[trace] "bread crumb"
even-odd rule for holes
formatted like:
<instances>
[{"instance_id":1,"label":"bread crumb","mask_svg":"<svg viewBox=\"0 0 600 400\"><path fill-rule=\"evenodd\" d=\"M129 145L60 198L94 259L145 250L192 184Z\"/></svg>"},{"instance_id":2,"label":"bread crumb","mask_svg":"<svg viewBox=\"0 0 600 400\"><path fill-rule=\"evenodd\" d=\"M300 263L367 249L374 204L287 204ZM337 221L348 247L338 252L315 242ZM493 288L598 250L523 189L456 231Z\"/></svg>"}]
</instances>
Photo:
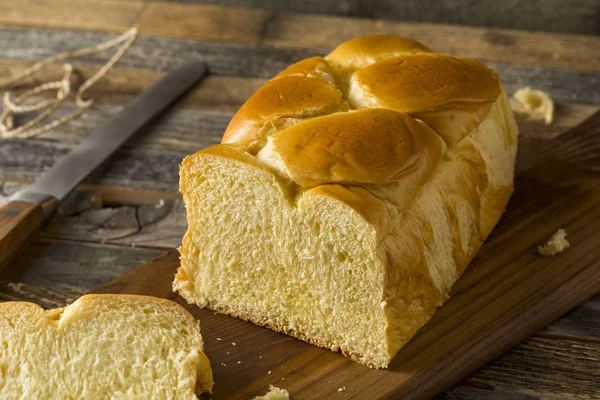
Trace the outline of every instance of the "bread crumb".
<instances>
[{"instance_id":1,"label":"bread crumb","mask_svg":"<svg viewBox=\"0 0 600 400\"><path fill-rule=\"evenodd\" d=\"M226 364L225 363L221 363L222 366L226 366Z\"/></svg>"},{"instance_id":2,"label":"bread crumb","mask_svg":"<svg viewBox=\"0 0 600 400\"><path fill-rule=\"evenodd\" d=\"M237 364L241 364L241 361L237 361Z\"/></svg>"},{"instance_id":3,"label":"bread crumb","mask_svg":"<svg viewBox=\"0 0 600 400\"><path fill-rule=\"evenodd\" d=\"M231 353L229 352L225 353L228 355Z\"/></svg>"},{"instance_id":4,"label":"bread crumb","mask_svg":"<svg viewBox=\"0 0 600 400\"><path fill-rule=\"evenodd\" d=\"M338 388L338 392L344 392L346 390L345 386L343 387Z\"/></svg>"},{"instance_id":5,"label":"bread crumb","mask_svg":"<svg viewBox=\"0 0 600 400\"><path fill-rule=\"evenodd\" d=\"M268 371L269 376L272 372L273 371Z\"/></svg>"},{"instance_id":6,"label":"bread crumb","mask_svg":"<svg viewBox=\"0 0 600 400\"><path fill-rule=\"evenodd\" d=\"M553 120L554 110L554 104L549 94L539 90L531 89L529 86L516 91L513 97L528 113L535 114L543 116L546 124L547 125L551 124Z\"/></svg>"},{"instance_id":7,"label":"bread crumb","mask_svg":"<svg viewBox=\"0 0 600 400\"><path fill-rule=\"evenodd\" d=\"M217 337L219 338L216 338L217 341L221 341L224 339Z\"/></svg>"},{"instance_id":8,"label":"bread crumb","mask_svg":"<svg viewBox=\"0 0 600 400\"><path fill-rule=\"evenodd\" d=\"M236 346L236 343L234 342L231 343L233 344L231 345Z\"/></svg>"},{"instance_id":9,"label":"bread crumb","mask_svg":"<svg viewBox=\"0 0 600 400\"><path fill-rule=\"evenodd\" d=\"M158 203L154 207L158 209L164 207L165 203L164 199L160 199Z\"/></svg>"},{"instance_id":10,"label":"bread crumb","mask_svg":"<svg viewBox=\"0 0 600 400\"><path fill-rule=\"evenodd\" d=\"M264 356L259 356L259 359L262 359L263 357Z\"/></svg>"},{"instance_id":11,"label":"bread crumb","mask_svg":"<svg viewBox=\"0 0 600 400\"><path fill-rule=\"evenodd\" d=\"M559 229L548 241L546 244L538 246L538 253L543 256L553 256L564 251L570 245L566 238L566 233L564 229Z\"/></svg>"},{"instance_id":12,"label":"bread crumb","mask_svg":"<svg viewBox=\"0 0 600 400\"><path fill-rule=\"evenodd\" d=\"M7 287L14 292L21 294L25 294L28 293L24 290L25 286L24 284L20 283L9 283L8 282Z\"/></svg>"},{"instance_id":13,"label":"bread crumb","mask_svg":"<svg viewBox=\"0 0 600 400\"><path fill-rule=\"evenodd\" d=\"M263 396L258 396L253 399L254 400L289 400L289 394L287 390L278 388L270 384L269 388L269 392L267 393Z\"/></svg>"}]
</instances>

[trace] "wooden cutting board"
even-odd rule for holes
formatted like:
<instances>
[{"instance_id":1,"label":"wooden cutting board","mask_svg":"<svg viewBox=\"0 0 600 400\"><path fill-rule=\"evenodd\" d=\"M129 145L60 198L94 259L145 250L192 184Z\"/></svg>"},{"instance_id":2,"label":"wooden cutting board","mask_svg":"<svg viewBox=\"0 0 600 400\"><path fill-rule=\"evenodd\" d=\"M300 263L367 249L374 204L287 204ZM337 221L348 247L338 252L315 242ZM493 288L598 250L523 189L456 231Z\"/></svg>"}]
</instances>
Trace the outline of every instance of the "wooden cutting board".
<instances>
[{"instance_id":1,"label":"wooden cutting board","mask_svg":"<svg viewBox=\"0 0 600 400\"><path fill-rule=\"evenodd\" d=\"M211 360L216 384L212 399L247 399L266 392L271 384L289 390L292 399L371 399L378 398L421 399L431 397L458 381L590 297L600 292L600 112L579 126L555 138L525 138L520 141L514 194L502 219L470 266L453 288L450 299L400 352L387 370L374 370L353 362L338 354L236 319L185 305L200 320L207 354ZM168 298L184 304L183 300L171 291L171 281L179 264L177 253L171 252L138 268L98 289L98 293L134 293ZM536 254L536 248L560 228L566 229L571 246L566 252L552 257L543 257Z\"/></svg>"}]
</instances>

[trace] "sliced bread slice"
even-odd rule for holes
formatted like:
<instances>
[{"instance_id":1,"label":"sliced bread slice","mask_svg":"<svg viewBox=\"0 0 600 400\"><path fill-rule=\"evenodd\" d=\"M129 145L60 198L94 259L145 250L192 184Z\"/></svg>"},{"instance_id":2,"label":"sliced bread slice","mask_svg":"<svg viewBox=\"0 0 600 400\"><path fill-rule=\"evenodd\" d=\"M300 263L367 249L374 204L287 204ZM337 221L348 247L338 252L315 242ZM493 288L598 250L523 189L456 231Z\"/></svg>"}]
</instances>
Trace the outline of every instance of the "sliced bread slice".
<instances>
[{"instance_id":1,"label":"sliced bread slice","mask_svg":"<svg viewBox=\"0 0 600 400\"><path fill-rule=\"evenodd\" d=\"M45 311L36 304L24 302L8 302L0 304L0 398L9 399L197 399L196 395L213 389L212 373L209 361L203 351L203 344L198 323L185 309L173 302L153 297L126 295L86 295L64 308Z\"/></svg>"}]
</instances>

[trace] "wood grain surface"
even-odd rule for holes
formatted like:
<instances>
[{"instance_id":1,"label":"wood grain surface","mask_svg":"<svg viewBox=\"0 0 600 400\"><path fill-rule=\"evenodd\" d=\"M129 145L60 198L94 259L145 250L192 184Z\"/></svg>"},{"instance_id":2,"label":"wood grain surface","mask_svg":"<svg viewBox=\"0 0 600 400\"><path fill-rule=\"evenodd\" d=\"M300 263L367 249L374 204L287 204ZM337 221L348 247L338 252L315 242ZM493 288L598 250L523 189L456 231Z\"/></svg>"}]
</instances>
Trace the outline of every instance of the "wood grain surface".
<instances>
[{"instance_id":1,"label":"wood grain surface","mask_svg":"<svg viewBox=\"0 0 600 400\"><path fill-rule=\"evenodd\" d=\"M401 1L379 0L230 0L223 1L208 0L166 0L190 3L217 3L267 9L279 12L295 12L396 20L459 24L478 26L517 29L532 31L548 31L589 34L600 34L600 26L597 21L600 10L600 3L586 0L578 0L567 2L559 0L512 0L499 3L486 0L405 0Z\"/></svg>"},{"instance_id":2,"label":"wood grain surface","mask_svg":"<svg viewBox=\"0 0 600 400\"><path fill-rule=\"evenodd\" d=\"M169 69L190 58L205 60L212 74L154 125L141 132L72 194L34 244L12 267L0 273L0 299L33 301L46 307L60 306L178 245L185 228L184 208L177 190L178 164L185 155L217 142L235 110L266 80L297 59L324 54L349 36L373 33L400 33L425 43L438 51L475 58L497 69L509 94L526 85L548 91L556 102L555 122L547 127L540 119L527 116L514 104L523 142L533 143L520 150L519 178L514 202L531 203L529 211L547 207L556 197L566 197L561 206L578 212L579 192L569 185L590 187L598 168L587 152L570 154L587 164L548 164L542 181L533 173L538 167L524 162L527 152L556 151L545 147L560 143L563 133L600 109L600 43L598 19L600 5L597 1L515 0L500 3L475 0L417 1L357 0L260 1L256 0L177 0L168 2L99 0L22 0L3 3L0 18L0 78L7 77L44 58L65 51L102 43L138 23L142 34L118 65L88 92L97 104L81 119L32 140L0 140L0 207L9 195L36 179L90 132L102 124ZM600 296L596 296L436 397L440 399L586 399L599 397ZM568 221L558 218L560 209L528 221L512 235L524 240L534 263L533 248ZM80 82L94 73L109 57L108 52L74 61ZM17 92L62 75L60 65L47 68L17 88ZM480 255L484 263L507 258L488 245ZM231 361L225 367L213 361L214 368L241 368L246 380L251 366ZM215 348L224 344L205 331L207 345ZM335 389L334 398L350 398L349 393ZM547 183L553 174L563 178L561 184ZM69 102L61 113L72 111L75 104ZM285 379L275 384L289 390ZM579 171L564 177L563 169ZM593 154L597 147L584 142ZM267 384L256 392L267 392ZM526 30L541 31L531 35Z\"/></svg>"},{"instance_id":3,"label":"wood grain surface","mask_svg":"<svg viewBox=\"0 0 600 400\"><path fill-rule=\"evenodd\" d=\"M331 49L344 41L360 35L385 33L417 38L424 43L429 43L434 51L442 50L446 53L485 60L544 66L572 68L597 71L600 67L597 52L600 38L592 36L579 36L556 33L542 33L503 29L491 29L450 25L386 21L291 13L278 13L260 9L209 4L191 4L155 2L100 0L87 0L84 7L80 7L80 0L55 0L51 2L35 0L22 0L8 3L0 15L0 24L73 29L109 32L120 32L135 24L139 26L141 35L163 36L261 45ZM509 52L510 47L517 47L519 51ZM47 13L50 6L54 12Z\"/></svg>"}]
</instances>

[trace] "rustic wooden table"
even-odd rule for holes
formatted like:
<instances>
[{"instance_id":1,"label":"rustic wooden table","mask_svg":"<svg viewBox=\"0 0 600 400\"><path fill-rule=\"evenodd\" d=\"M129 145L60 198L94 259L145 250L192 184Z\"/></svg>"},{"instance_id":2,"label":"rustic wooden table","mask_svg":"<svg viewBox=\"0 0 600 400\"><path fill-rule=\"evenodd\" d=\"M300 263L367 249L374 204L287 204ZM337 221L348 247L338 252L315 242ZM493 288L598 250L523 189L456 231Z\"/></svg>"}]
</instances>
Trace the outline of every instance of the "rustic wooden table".
<instances>
[{"instance_id":1,"label":"rustic wooden table","mask_svg":"<svg viewBox=\"0 0 600 400\"><path fill-rule=\"evenodd\" d=\"M0 15L0 77L6 77L49 55L100 43L136 24L140 27L140 36L117 66L88 92L98 103L80 119L33 140L7 139L0 141L0 205L13 192L34 180L83 138L164 73L182 61L193 58L207 61L212 75L156 123L128 143L73 194L22 257L0 276L0 300L30 300L47 307L60 306L178 245L185 228L185 212L177 190L179 162L187 153L217 143L232 114L256 88L291 62L312 55L323 54L345 39L372 33L392 33L414 38L441 52L475 58L497 69L509 94L526 85L548 91L557 103L555 123L547 127L542 121L517 114L522 134L552 138L600 109L600 71L599 2L514 2L499 8L488 3L457 0L439 3L412 0L396 4L385 1L269 1L243 0L223 1L231 5L200 4L210 1L155 2L96 0L23 0L4 3ZM600 398L600 296L590 300L492 362L455 387L438 396L442 399L471 399ZM83 78L91 76L109 55L84 58L76 64ZM60 76L59 65L38 74L31 84ZM71 112L76 107L70 102L60 114ZM448 25L440 22L465 23L479 27ZM553 32L528 33L514 28ZM394 22L394 18L424 22Z\"/></svg>"}]
</instances>

